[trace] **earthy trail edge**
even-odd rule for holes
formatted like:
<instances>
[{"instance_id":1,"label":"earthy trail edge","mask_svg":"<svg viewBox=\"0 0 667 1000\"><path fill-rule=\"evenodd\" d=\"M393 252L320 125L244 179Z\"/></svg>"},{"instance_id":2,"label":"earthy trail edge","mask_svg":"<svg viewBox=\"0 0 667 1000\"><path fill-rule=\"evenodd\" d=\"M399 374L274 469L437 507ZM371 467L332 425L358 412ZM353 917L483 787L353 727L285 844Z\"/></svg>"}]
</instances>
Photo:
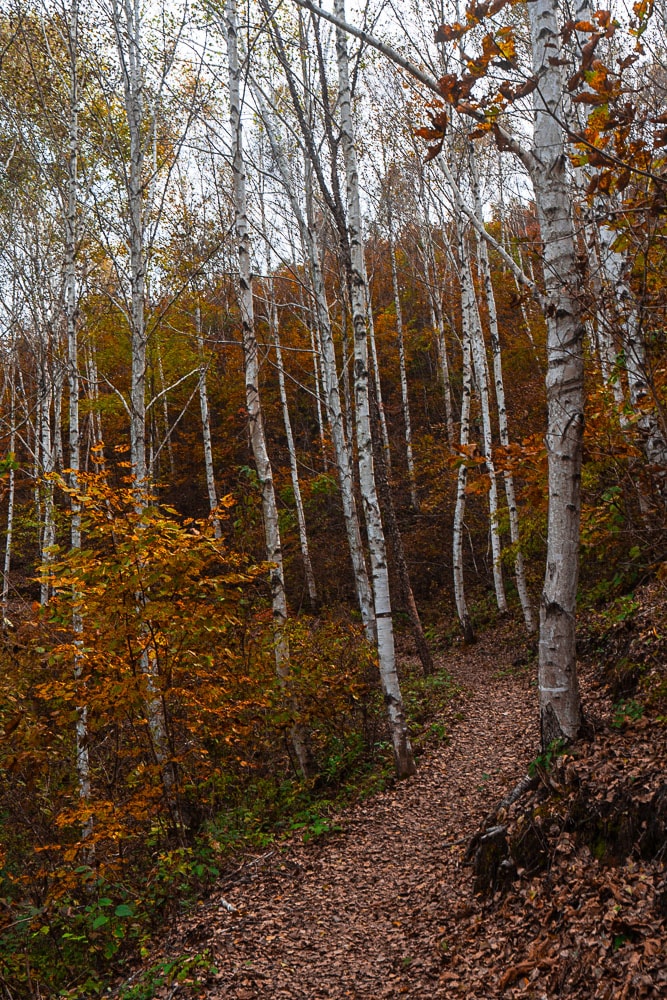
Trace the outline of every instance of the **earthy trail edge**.
<instances>
[{"instance_id":1,"label":"earthy trail edge","mask_svg":"<svg viewBox=\"0 0 667 1000\"><path fill-rule=\"evenodd\" d=\"M163 945L162 955L177 955L208 950L219 972L199 994L212 1000L254 998L370 998L398 996L432 998L451 996L451 984L442 981L443 919L471 898L471 874L462 864L467 843L486 814L522 776L538 748L537 705L530 673L511 669L519 649L513 642L514 625L485 635L478 645L443 656L436 668L448 670L464 690L458 720L447 726L450 739L421 757L418 775L347 811L338 819L344 832L322 842L303 845L295 840L225 883L215 895L177 926Z\"/></svg>"}]
</instances>

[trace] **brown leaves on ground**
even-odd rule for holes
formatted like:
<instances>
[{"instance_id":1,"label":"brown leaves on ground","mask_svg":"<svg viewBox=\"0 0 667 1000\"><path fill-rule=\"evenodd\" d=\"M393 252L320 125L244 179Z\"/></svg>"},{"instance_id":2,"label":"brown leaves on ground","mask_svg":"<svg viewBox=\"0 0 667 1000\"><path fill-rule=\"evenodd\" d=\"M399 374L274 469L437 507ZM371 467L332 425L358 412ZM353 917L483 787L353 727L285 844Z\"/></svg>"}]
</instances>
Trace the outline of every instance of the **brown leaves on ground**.
<instances>
[{"instance_id":1,"label":"brown leaves on ground","mask_svg":"<svg viewBox=\"0 0 667 1000\"><path fill-rule=\"evenodd\" d=\"M506 893L488 899L473 897L471 873L464 859L469 841L489 811L525 773L538 745L533 668L518 668L521 640L514 626L506 625L467 650L458 650L441 662L465 688L464 701L451 709L451 739L422 757L418 775L335 817L343 832L319 843L295 841L236 866L222 881L215 896L175 927L154 958L207 951L218 971L203 983L164 994L224 1000L409 997L420 998L570 997L582 1000L665 996L667 990L664 942L667 895L663 862L632 853L617 866L601 863L563 820L570 790L554 788L543 804L548 867L535 877L520 871ZM577 768L577 787L596 797L624 793L630 783L652 794L664 744L664 726L635 719L622 730L608 730L612 710L601 694L585 694L600 729L594 741L561 767ZM552 824L547 815L552 802L561 802ZM526 803L510 807L519 816Z\"/></svg>"}]
</instances>

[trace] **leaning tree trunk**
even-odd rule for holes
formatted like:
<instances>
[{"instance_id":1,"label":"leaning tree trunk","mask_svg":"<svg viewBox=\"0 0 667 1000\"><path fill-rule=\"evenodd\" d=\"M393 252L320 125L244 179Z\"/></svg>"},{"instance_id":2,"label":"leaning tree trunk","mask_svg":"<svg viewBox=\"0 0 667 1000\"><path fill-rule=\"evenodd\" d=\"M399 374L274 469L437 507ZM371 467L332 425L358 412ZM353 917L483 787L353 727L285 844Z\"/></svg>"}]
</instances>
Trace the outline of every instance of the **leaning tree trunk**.
<instances>
[{"instance_id":1,"label":"leaning tree trunk","mask_svg":"<svg viewBox=\"0 0 667 1000\"><path fill-rule=\"evenodd\" d=\"M342 507L360 612L366 635L369 641L375 641L375 616L372 593L365 561L353 485L352 472L342 410L334 344L323 273L321 268L315 231L311 179L307 163L305 188L306 218L295 193L286 157L260 91L251 79L250 83L263 119L272 152L299 228L307 259L316 311L316 325L319 341L327 416L331 431L338 476Z\"/></svg>"},{"instance_id":2,"label":"leaning tree trunk","mask_svg":"<svg viewBox=\"0 0 667 1000\"><path fill-rule=\"evenodd\" d=\"M249 224L247 215L246 174L243 148L240 86L241 72L238 54L236 0L227 0L225 10L229 81L230 119L231 124L233 197L238 254L238 299L241 317L244 358L246 401L250 439L261 490L267 560L272 566L270 577L274 626L276 667L279 678L288 686L289 648L285 627L287 619L287 603L278 515L271 465L267 450L259 387L258 348L255 331ZM301 773L308 778L312 767L305 731L299 722L294 722L291 731L291 739ZM298 707L292 702L293 713L298 717Z\"/></svg>"},{"instance_id":3,"label":"leaning tree trunk","mask_svg":"<svg viewBox=\"0 0 667 1000\"><path fill-rule=\"evenodd\" d=\"M397 774L402 778L415 772L415 766L396 668L394 641L385 540L380 513L374 474L369 399L368 349L366 319L367 290L364 279L363 239L354 131L351 110L351 98L346 34L340 29L336 29L336 48L339 83L339 103L341 126L341 140L346 176L351 274L350 289L354 334L354 375L356 427L360 488L362 493L372 571L373 589L376 616L380 673L388 714ZM345 20L344 0L335 0L335 12Z\"/></svg>"},{"instance_id":4,"label":"leaning tree trunk","mask_svg":"<svg viewBox=\"0 0 667 1000\"><path fill-rule=\"evenodd\" d=\"M379 497L382 505L383 515L387 525L387 531L392 548L402 596L410 623L416 648L421 662L424 675L429 677L434 671L433 659L425 635L413 591L402 537L394 505L384 451L383 447L378 447L374 437L374 453ZM379 418L376 401L371 393L371 404L373 421L377 425Z\"/></svg>"},{"instance_id":5,"label":"leaning tree trunk","mask_svg":"<svg viewBox=\"0 0 667 1000\"><path fill-rule=\"evenodd\" d=\"M576 740L583 723L576 668L575 622L579 556L581 463L584 411L583 325L580 306L576 297L579 280L567 163L559 114L563 88L559 63L560 43L557 0L536 0L528 5L533 51L533 67L540 84L534 92L535 114L532 175L543 246L546 299L548 432L547 436L549 496L547 562L540 612L539 672L538 676L542 743L545 748L555 739Z\"/></svg>"}]
</instances>

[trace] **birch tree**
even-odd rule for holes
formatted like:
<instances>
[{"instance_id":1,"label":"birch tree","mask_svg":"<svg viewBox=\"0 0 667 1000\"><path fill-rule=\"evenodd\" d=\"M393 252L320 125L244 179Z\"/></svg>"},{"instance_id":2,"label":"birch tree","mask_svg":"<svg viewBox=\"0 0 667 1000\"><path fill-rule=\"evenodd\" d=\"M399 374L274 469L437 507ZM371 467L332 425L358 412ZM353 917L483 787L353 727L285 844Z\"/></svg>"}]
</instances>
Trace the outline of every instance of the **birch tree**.
<instances>
[{"instance_id":1,"label":"birch tree","mask_svg":"<svg viewBox=\"0 0 667 1000\"><path fill-rule=\"evenodd\" d=\"M238 31L235 0L227 0L225 8L225 25L228 59L230 115L232 146L232 169L235 228L238 244L238 299L241 316L247 413L250 439L261 490L267 560L271 564L270 577L275 639L275 657L278 674L288 683L289 649L285 628L288 613L278 515L271 465L266 445L259 382L258 348L255 329L250 239L246 191L246 171L243 147L242 109L240 84L241 76L237 37ZM297 721L292 725L291 738L301 772L308 778L312 767L303 727Z\"/></svg>"},{"instance_id":2,"label":"birch tree","mask_svg":"<svg viewBox=\"0 0 667 1000\"><path fill-rule=\"evenodd\" d=\"M366 320L366 293L363 235L359 194L357 161L352 113L346 33L338 27L336 33L336 46L339 86L338 100L340 113L341 137L347 188L347 222L352 270L350 290L354 335L354 372L356 429L360 484L364 507L371 563L380 673L386 702L397 773L402 777L413 773L415 768L396 668L386 549L374 475L369 398L368 350ZM344 0L335 0L335 10L341 21L345 20Z\"/></svg>"},{"instance_id":3,"label":"birch tree","mask_svg":"<svg viewBox=\"0 0 667 1000\"><path fill-rule=\"evenodd\" d=\"M375 640L375 618L372 594L365 561L353 486L352 471L343 415L332 327L318 247L313 205L313 195L307 161L305 173L305 209L296 194L287 158L262 91L250 76L251 83L281 180L289 199L305 250L316 311L317 330L319 334L326 407L336 462L343 513L358 603L366 634L370 641Z\"/></svg>"},{"instance_id":4,"label":"birch tree","mask_svg":"<svg viewBox=\"0 0 667 1000\"><path fill-rule=\"evenodd\" d=\"M583 321L576 295L578 280L575 237L562 124L562 79L559 62L561 50L557 0L536 0L528 5L532 51L534 125L532 147L528 148L497 122L493 127L501 147L516 154L530 175L535 194L544 252L548 366L546 380L548 416L547 436L549 492L547 563L540 609L539 686L542 743L547 747L557 738L575 740L581 732L583 720L576 668L575 624L581 499L580 490L584 412L583 356ZM294 1L334 22L342 30L355 34L403 68L441 99L443 92L440 82L385 42L348 24L338 6L332 16L307 0Z\"/></svg>"}]
</instances>

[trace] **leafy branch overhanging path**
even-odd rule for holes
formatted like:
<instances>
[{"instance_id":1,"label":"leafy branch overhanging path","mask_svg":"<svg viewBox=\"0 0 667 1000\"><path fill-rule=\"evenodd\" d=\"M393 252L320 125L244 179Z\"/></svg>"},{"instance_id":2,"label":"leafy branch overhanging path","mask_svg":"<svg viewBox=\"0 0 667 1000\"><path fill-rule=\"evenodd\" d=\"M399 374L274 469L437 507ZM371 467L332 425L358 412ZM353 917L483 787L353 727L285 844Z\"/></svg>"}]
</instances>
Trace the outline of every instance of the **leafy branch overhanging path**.
<instances>
[{"instance_id":1,"label":"leafy branch overhanging path","mask_svg":"<svg viewBox=\"0 0 667 1000\"><path fill-rule=\"evenodd\" d=\"M509 669L516 654L509 628L499 649L498 632L488 633L479 644L442 662L465 691L464 700L452 710L462 716L448 725L450 743L437 745L421 758L418 775L349 810L340 820L343 831L324 842L294 843L222 885L218 894L178 926L164 949L172 953L209 951L218 971L203 993L211 1000L257 998L366 998L397 997L444 998L458 995L451 981L443 978L444 919L471 898L471 870L463 865L467 843L491 807L522 777L539 744L536 698L528 676Z\"/></svg>"}]
</instances>

